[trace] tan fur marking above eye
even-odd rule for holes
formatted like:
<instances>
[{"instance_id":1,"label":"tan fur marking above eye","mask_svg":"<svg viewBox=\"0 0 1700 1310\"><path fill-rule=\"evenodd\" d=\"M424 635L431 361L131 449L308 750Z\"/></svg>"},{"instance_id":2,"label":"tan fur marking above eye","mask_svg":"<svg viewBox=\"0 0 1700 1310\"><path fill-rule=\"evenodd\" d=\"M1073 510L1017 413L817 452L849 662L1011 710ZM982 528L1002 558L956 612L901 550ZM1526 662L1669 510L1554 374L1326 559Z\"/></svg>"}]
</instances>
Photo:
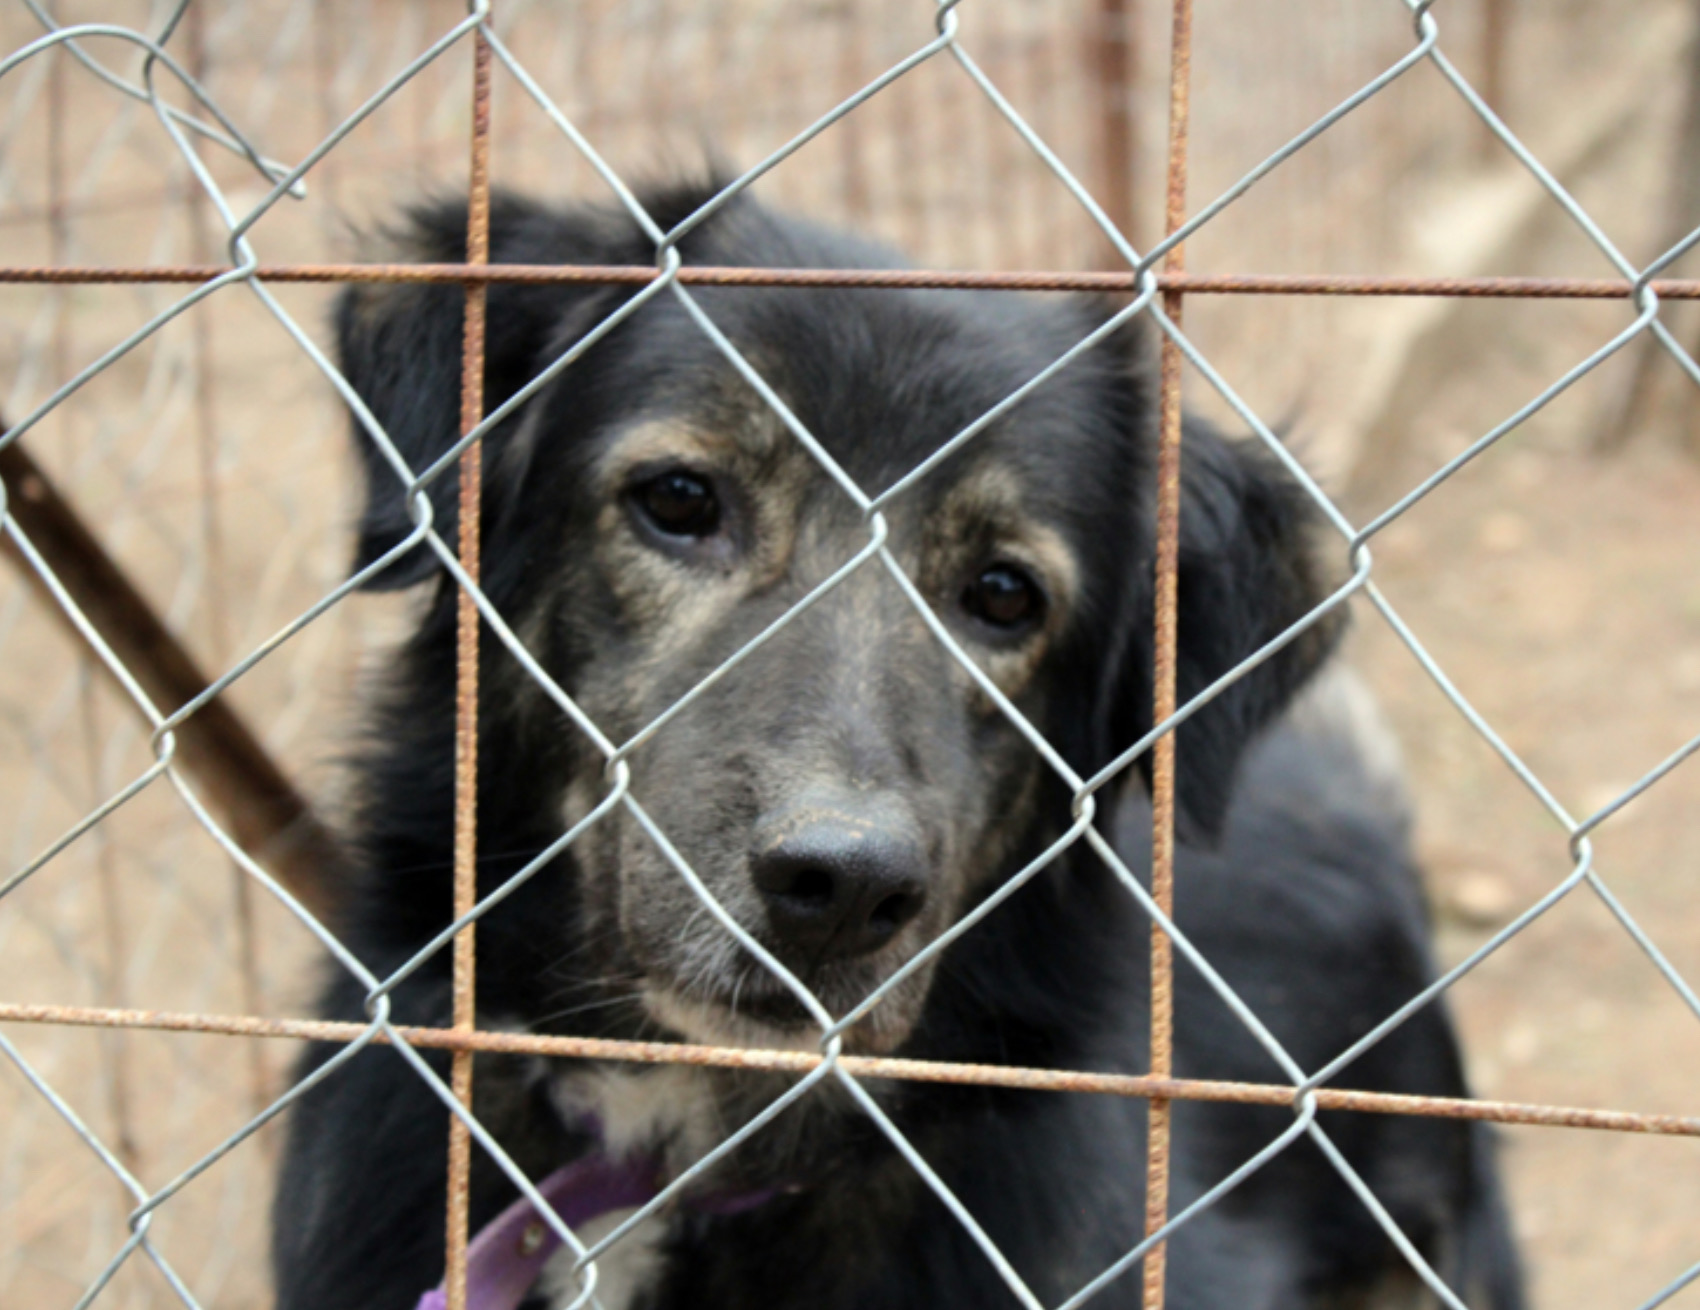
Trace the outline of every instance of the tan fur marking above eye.
<instances>
[{"instance_id":1,"label":"tan fur marking above eye","mask_svg":"<svg viewBox=\"0 0 1700 1310\"><path fill-rule=\"evenodd\" d=\"M1078 593L1079 575L1078 562L1060 534L1028 513L1017 474L1003 464L987 462L969 472L952 488L929 530L926 545L929 555L970 549L1000 553L1012 561L1031 566L1046 589L1052 613L1063 614L1070 610Z\"/></svg>"},{"instance_id":2,"label":"tan fur marking above eye","mask_svg":"<svg viewBox=\"0 0 1700 1310\"><path fill-rule=\"evenodd\" d=\"M1049 603L1046 628L1053 633L1073 609L1079 590L1079 565L1074 553L1060 534L1046 525L1030 521L1023 525L1022 534L1009 543L1009 553L1012 560L1030 565L1046 587Z\"/></svg>"},{"instance_id":3,"label":"tan fur marking above eye","mask_svg":"<svg viewBox=\"0 0 1700 1310\"><path fill-rule=\"evenodd\" d=\"M637 424L625 430L612 441L597 464L596 475L600 490L607 496L617 495L629 473L643 465L676 461L689 464L714 463L736 454L738 447L730 438L713 434L677 420L655 419Z\"/></svg>"},{"instance_id":4,"label":"tan fur marking above eye","mask_svg":"<svg viewBox=\"0 0 1700 1310\"><path fill-rule=\"evenodd\" d=\"M604 490L616 489L625 475L640 465L675 460L736 469L748 475L769 463L790 443L789 437L775 431L777 420L770 415L729 404L711 405L712 421L688 421L675 417L650 418L631 425L614 438L598 463L597 476Z\"/></svg>"},{"instance_id":5,"label":"tan fur marking above eye","mask_svg":"<svg viewBox=\"0 0 1700 1310\"><path fill-rule=\"evenodd\" d=\"M1019 644L998 648L970 641L967 645L979 664L1006 695L1017 695L1033 677L1046 648L1066 622L1079 594L1079 564L1061 533L1037 519L1026 509L1018 476L1004 464L987 462L969 471L950 491L923 535L923 575L941 604L956 605L954 590L972 568L1002 560L1027 568L1048 598L1042 626ZM977 698L988 713L995 708L988 697Z\"/></svg>"},{"instance_id":6,"label":"tan fur marking above eye","mask_svg":"<svg viewBox=\"0 0 1700 1310\"><path fill-rule=\"evenodd\" d=\"M746 596L780 580L791 566L799 508L808 484L796 453L759 431L760 418L728 411L724 428L710 430L697 422L658 418L635 424L617 435L599 459L593 475L601 505L596 522L597 558L627 620L647 633L644 664L659 666L679 658ZM644 468L683 466L713 480L721 500L729 548L719 561L671 557L637 529L624 493Z\"/></svg>"}]
</instances>

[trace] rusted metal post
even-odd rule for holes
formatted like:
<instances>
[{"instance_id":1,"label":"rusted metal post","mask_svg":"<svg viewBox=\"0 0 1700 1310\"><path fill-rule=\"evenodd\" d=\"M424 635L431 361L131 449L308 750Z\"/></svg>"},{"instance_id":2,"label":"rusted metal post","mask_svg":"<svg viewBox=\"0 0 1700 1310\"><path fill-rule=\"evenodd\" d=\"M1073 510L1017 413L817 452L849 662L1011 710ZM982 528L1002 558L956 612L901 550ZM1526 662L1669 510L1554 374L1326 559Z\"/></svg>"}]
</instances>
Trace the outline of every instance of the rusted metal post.
<instances>
[{"instance_id":1,"label":"rusted metal post","mask_svg":"<svg viewBox=\"0 0 1700 1310\"><path fill-rule=\"evenodd\" d=\"M457 600L457 674L455 743L454 888L453 913L457 918L470 912L476 903L477 745L480 622L474 599L463 590ZM476 266L489 260L489 158L491 51L481 28L474 33L474 81L466 263ZM467 1126L457 1117L450 1120L445 1278L448 1310L466 1310L466 1252L468 1244L471 1140ZM461 418L463 436L483 419L486 284L472 282L465 290ZM475 442L465 451L459 465L458 557L474 586L480 577L481 496L481 443ZM469 1032L475 1028L475 927L470 924L455 936L453 947L453 1023L456 1031ZM473 1094L473 1054L468 1050L454 1053L451 1068L451 1089L464 1106L471 1107Z\"/></svg>"},{"instance_id":2,"label":"rusted metal post","mask_svg":"<svg viewBox=\"0 0 1700 1310\"><path fill-rule=\"evenodd\" d=\"M1173 342L1163 339L1160 362L1160 404L1156 527L1153 723L1160 723L1175 714L1182 418L1181 407L1182 356ZM1171 46L1170 106L1165 217L1165 233L1174 233L1186 219L1192 13L1191 0L1174 0ZM1152 895L1164 914L1172 917L1174 903L1175 733L1161 736L1154 747ZM1151 1076L1161 1079L1171 1078L1173 1040L1172 943L1163 928L1153 924L1151 943ZM1147 1236L1167 1223L1171 1134L1171 1102L1165 1097L1152 1097L1148 1111ZM1158 1242L1143 1260L1145 1310L1163 1310L1166 1264L1166 1245ZM1182 293L1172 289L1164 294L1164 311L1179 325L1182 311ZM1178 244L1166 257L1165 270L1173 275L1184 271L1184 248Z\"/></svg>"}]
</instances>

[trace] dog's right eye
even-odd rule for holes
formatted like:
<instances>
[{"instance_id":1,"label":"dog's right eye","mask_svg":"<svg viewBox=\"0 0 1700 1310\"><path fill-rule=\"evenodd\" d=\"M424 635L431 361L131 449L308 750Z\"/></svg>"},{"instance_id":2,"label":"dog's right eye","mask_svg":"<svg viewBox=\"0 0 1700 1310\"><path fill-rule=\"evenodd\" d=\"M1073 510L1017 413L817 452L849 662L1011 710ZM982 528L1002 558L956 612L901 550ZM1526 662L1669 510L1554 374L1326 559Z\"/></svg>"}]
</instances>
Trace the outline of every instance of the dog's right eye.
<instances>
[{"instance_id":1,"label":"dog's right eye","mask_svg":"<svg viewBox=\"0 0 1700 1310\"><path fill-rule=\"evenodd\" d=\"M671 470L638 484L631 493L633 503L654 528L669 536L695 538L710 537L719 529L721 517L720 505L712 484L706 478L681 470Z\"/></svg>"},{"instance_id":2,"label":"dog's right eye","mask_svg":"<svg viewBox=\"0 0 1700 1310\"><path fill-rule=\"evenodd\" d=\"M1043 612L1044 596L1038 584L1022 568L1001 562L986 569L963 591L963 603L968 612L992 627L1008 630L1024 629L1036 622Z\"/></svg>"}]
</instances>

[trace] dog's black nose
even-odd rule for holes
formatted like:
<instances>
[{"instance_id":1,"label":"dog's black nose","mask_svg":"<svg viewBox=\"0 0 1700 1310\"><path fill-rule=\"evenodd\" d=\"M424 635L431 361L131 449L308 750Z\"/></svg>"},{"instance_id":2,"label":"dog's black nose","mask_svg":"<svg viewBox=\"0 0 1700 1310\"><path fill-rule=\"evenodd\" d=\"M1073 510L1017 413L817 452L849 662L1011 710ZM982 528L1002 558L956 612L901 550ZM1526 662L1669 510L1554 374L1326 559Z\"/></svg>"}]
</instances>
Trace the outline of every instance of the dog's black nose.
<instances>
[{"instance_id":1,"label":"dog's black nose","mask_svg":"<svg viewBox=\"0 0 1700 1310\"><path fill-rule=\"evenodd\" d=\"M758 847L751 860L754 883L764 896L771 927L785 945L815 961L856 956L878 949L921 910L926 894L926 856L919 839L881 825L858 823L852 817L823 816L786 824L784 835Z\"/></svg>"}]
</instances>

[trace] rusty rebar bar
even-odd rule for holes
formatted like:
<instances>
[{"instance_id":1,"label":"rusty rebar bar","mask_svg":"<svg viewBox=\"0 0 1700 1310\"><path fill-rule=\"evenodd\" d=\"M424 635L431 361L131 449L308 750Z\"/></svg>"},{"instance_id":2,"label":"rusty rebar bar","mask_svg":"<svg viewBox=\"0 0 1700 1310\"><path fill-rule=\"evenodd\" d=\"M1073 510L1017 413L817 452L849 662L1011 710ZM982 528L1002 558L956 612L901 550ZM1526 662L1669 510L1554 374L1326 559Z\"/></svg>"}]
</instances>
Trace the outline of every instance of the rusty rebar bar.
<instances>
[{"instance_id":1,"label":"rusty rebar bar","mask_svg":"<svg viewBox=\"0 0 1700 1310\"><path fill-rule=\"evenodd\" d=\"M457 595L457 656L455 740L454 882L453 915L458 919L469 915L477 903L477 759L479 692L479 616L473 596L465 588ZM481 28L474 33L474 64L466 259L471 267L487 263L489 255L491 50ZM466 1256L469 1234L471 1146L470 1128L458 1117L451 1117L447 1178L447 1228L445 1278L448 1310L466 1310ZM461 432L473 432L482 418L487 283L466 285L462 355ZM468 446L459 463L458 559L472 587L480 580L482 446L476 440ZM453 939L453 1020L456 1031L469 1032L475 1028L475 924L469 922ZM473 1052L469 1049L454 1052L450 1084L457 1099L470 1110L473 1102Z\"/></svg>"},{"instance_id":2,"label":"rusty rebar bar","mask_svg":"<svg viewBox=\"0 0 1700 1310\"><path fill-rule=\"evenodd\" d=\"M1168 721L1177 711L1177 653L1182 417L1181 388L1182 355L1167 335L1161 345L1154 582L1153 724ZM1170 92L1165 215L1165 236L1175 233L1186 220L1192 24L1192 0L1174 0L1170 58ZM1176 733L1170 731L1156 741L1152 757L1152 897L1163 915L1173 921ZM1165 928L1154 922L1150 939L1150 1076L1163 1082L1171 1079L1173 1047L1173 946ZM1166 1096L1150 1098L1147 1125L1146 1234L1150 1237L1168 1224L1172 1101ZM1166 1243L1158 1241L1142 1260L1144 1310L1162 1310L1165 1298ZM1165 314L1179 326L1183 306L1183 290L1172 286L1163 292ZM1184 243L1176 243L1166 255L1164 271L1172 276L1185 273Z\"/></svg>"},{"instance_id":3,"label":"rusty rebar bar","mask_svg":"<svg viewBox=\"0 0 1700 1310\"><path fill-rule=\"evenodd\" d=\"M1192 295L1315 295L1326 296L1632 300L1633 288L1627 280L1496 276L1470 277L1158 273L1157 288ZM1125 293L1139 290L1139 277L1131 272L893 270L729 267L703 265L680 268L676 279L687 285L822 288L932 289ZM368 283L644 285L660 276L653 266L461 264L301 263L255 266L254 278L275 283ZM0 284L200 284L231 272L228 265L130 266L0 266ZM1658 279L1649 284L1663 300L1700 300L1700 279Z\"/></svg>"},{"instance_id":4,"label":"rusty rebar bar","mask_svg":"<svg viewBox=\"0 0 1700 1310\"><path fill-rule=\"evenodd\" d=\"M838 1065L853 1077L1080 1094L1293 1107L1297 1094L1291 1086L995 1065L842 1055ZM730 1068L802 1076L817 1067L822 1057L812 1052L605 1039L543 1034L396 1026L402 1039L420 1048L643 1064L664 1064ZM1401 1115L1700 1139L1700 1117L1466 1098L1441 1097L1323 1087L1313 1092L1319 1110ZM0 1022L347 1043L364 1036L368 1026L356 1022L0 1002Z\"/></svg>"}]
</instances>

